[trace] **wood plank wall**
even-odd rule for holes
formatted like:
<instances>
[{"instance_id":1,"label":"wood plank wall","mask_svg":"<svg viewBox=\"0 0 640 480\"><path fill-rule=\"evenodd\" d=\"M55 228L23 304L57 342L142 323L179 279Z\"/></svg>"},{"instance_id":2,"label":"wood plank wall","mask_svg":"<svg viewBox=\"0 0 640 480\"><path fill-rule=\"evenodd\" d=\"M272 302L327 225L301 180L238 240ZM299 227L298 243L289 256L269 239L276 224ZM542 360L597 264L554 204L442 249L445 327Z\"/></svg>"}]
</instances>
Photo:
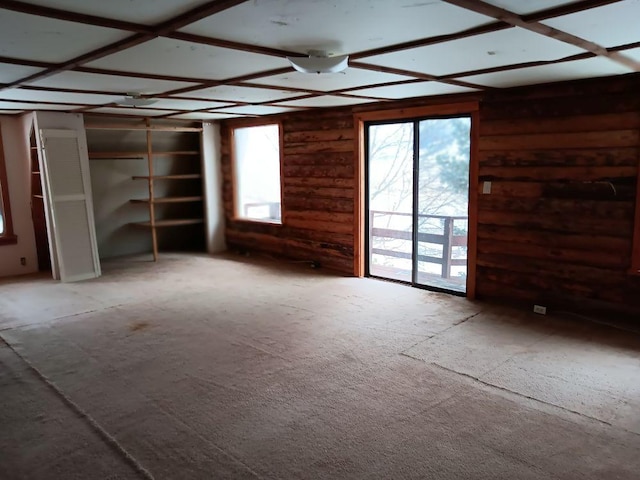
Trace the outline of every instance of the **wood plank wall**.
<instances>
[{"instance_id":1,"label":"wood plank wall","mask_svg":"<svg viewBox=\"0 0 640 480\"><path fill-rule=\"evenodd\" d=\"M479 297L540 303L558 308L604 302L640 311L640 277L629 275L636 187L640 157L640 75L504 90L485 95L480 107L479 179L492 182L492 194L478 196L477 293ZM336 109L319 112L290 114L283 117L284 141L283 173L285 225L281 227L232 220L232 192L227 123L223 124L224 195L227 220L227 240L230 247L305 260L313 259L344 274L353 274L353 223L355 168L353 117L350 109ZM390 102L384 108L398 108Z\"/></svg>"},{"instance_id":2,"label":"wood plank wall","mask_svg":"<svg viewBox=\"0 0 640 480\"><path fill-rule=\"evenodd\" d=\"M640 156L640 103L638 76L570 83L497 93L486 97L482 103L480 116L479 167L480 182L492 181L492 194L478 197L479 216L477 270L477 291L479 296L529 301L560 307L611 302L640 310L640 278L629 276L634 218L636 181Z\"/></svg>"},{"instance_id":3,"label":"wood plank wall","mask_svg":"<svg viewBox=\"0 0 640 480\"><path fill-rule=\"evenodd\" d=\"M264 254L292 259L319 262L321 266L349 275L353 273L354 237L354 185L355 179L353 115L350 109L332 109L321 112L300 112L277 118L282 122L284 143L282 173L283 199L283 225L279 226L234 220L232 178L229 138L229 122L223 124L221 131L222 146L223 190L226 220L226 240L230 249Z\"/></svg>"}]
</instances>

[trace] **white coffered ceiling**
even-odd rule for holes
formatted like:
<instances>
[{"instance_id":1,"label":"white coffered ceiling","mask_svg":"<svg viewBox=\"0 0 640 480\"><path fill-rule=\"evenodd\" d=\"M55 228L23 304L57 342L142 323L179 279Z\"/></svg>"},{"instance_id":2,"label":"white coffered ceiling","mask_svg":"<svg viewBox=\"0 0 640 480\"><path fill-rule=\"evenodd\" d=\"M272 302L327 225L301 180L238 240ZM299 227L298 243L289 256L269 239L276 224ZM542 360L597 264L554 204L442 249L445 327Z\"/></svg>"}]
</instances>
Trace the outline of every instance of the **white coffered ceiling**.
<instances>
[{"instance_id":1,"label":"white coffered ceiling","mask_svg":"<svg viewBox=\"0 0 640 480\"><path fill-rule=\"evenodd\" d=\"M14 0L0 1L0 108L4 114L37 109L207 120L252 116L416 97L469 92L557 81L627 74L640 71L640 0L484 0L244 0ZM350 66L344 73L311 75L293 71L285 57L306 54L310 49L350 55ZM131 91L158 101L138 109L117 103Z\"/></svg>"},{"instance_id":2,"label":"white coffered ceiling","mask_svg":"<svg viewBox=\"0 0 640 480\"><path fill-rule=\"evenodd\" d=\"M121 71L134 71L146 74L181 76L218 80L245 75L258 71L286 67L288 63L287 59L264 55L165 38L157 38L92 62L86 66Z\"/></svg>"},{"instance_id":3,"label":"white coffered ceiling","mask_svg":"<svg viewBox=\"0 0 640 480\"><path fill-rule=\"evenodd\" d=\"M384 0L342 0L338 1L288 0L260 0L245 2L235 7L180 29L185 32L208 36L214 31L217 38L287 50L303 54L309 49L323 49L336 54L351 53L378 48L422 38L446 34L467 29L487 23L487 17L440 1Z\"/></svg>"}]
</instances>

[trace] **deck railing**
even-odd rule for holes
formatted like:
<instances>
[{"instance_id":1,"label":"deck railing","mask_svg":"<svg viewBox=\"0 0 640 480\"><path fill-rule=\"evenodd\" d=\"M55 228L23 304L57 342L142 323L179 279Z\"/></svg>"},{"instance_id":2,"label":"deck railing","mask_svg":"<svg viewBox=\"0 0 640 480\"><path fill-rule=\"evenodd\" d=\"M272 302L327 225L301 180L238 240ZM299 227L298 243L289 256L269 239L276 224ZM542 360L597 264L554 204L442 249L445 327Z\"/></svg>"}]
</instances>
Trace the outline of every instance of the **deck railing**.
<instances>
[{"instance_id":1,"label":"deck railing","mask_svg":"<svg viewBox=\"0 0 640 480\"><path fill-rule=\"evenodd\" d=\"M430 255L418 255L418 261L441 265L441 278L451 278L451 266L466 266L467 258L453 258L453 247L462 246L467 246L467 235L454 234L455 222L467 221L468 216L450 216L418 214L419 223L423 220L439 220L442 226L442 233L435 233L417 232L417 242L442 245L442 256L438 257ZM411 241L413 240L413 232L409 230L401 230L389 228L381 228L376 226L375 218L384 217L412 217L411 213L380 211L369 210L369 242L371 254L376 254L395 258L412 259L412 253L376 247L373 240L377 238Z\"/></svg>"},{"instance_id":2,"label":"deck railing","mask_svg":"<svg viewBox=\"0 0 640 480\"><path fill-rule=\"evenodd\" d=\"M280 206L280 202L255 202L253 203L244 203L244 214L245 218L251 218L265 220L281 220ZM255 212L256 210L261 211L260 209L264 209L264 207L267 207L267 214L256 215Z\"/></svg>"}]
</instances>

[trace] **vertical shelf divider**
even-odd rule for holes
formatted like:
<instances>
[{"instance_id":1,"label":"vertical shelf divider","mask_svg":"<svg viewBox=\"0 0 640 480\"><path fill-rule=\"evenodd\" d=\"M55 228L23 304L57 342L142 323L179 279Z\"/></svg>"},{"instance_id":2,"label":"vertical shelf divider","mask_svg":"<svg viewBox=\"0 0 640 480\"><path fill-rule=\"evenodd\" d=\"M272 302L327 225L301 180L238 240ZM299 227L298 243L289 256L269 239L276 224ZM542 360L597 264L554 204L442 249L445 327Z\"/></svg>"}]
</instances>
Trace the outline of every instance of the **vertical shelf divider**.
<instances>
[{"instance_id":1,"label":"vertical shelf divider","mask_svg":"<svg viewBox=\"0 0 640 480\"><path fill-rule=\"evenodd\" d=\"M157 262L158 256L158 248L157 235L155 221L154 185L154 164L152 142L152 136L151 123L149 118L145 118L145 122L147 127L146 135L147 149L148 170L149 176L148 180L149 202L150 230L151 230L153 255L154 262Z\"/></svg>"}]
</instances>

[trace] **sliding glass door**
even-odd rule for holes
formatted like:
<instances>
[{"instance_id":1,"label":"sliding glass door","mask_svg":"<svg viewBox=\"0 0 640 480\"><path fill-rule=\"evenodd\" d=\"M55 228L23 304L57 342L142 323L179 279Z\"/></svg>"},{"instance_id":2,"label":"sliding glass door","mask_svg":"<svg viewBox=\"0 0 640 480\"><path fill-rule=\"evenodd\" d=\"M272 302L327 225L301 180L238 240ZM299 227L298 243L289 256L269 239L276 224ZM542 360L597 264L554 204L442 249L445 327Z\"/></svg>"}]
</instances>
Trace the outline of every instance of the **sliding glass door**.
<instances>
[{"instance_id":1,"label":"sliding glass door","mask_svg":"<svg viewBox=\"0 0 640 480\"><path fill-rule=\"evenodd\" d=\"M367 227L368 275L410 283L414 285L464 294L466 288L469 172L471 119L467 116L450 118L429 118L406 121L366 124L367 214Z\"/></svg>"}]
</instances>

